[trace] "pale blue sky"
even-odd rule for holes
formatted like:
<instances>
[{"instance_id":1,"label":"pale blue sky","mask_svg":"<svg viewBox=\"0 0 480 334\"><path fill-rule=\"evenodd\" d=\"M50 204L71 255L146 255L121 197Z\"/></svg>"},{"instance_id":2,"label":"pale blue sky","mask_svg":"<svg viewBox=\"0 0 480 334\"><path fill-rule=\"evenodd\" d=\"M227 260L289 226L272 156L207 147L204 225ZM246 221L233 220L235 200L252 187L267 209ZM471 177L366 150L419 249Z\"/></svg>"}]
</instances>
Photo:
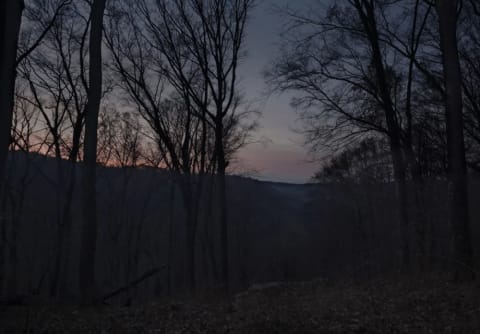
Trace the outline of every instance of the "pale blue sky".
<instances>
[{"instance_id":1,"label":"pale blue sky","mask_svg":"<svg viewBox=\"0 0 480 334\"><path fill-rule=\"evenodd\" d=\"M240 87L249 101L253 101L263 113L260 123L260 127L254 137L261 143L250 144L239 153L240 163L239 170L256 171L253 176L260 179L298 183L307 182L318 167L318 165L308 162L309 157L306 149L302 144L304 137L292 130L300 126L296 121L295 111L289 106L290 98L287 94L280 95L276 94L266 98L267 87L261 73L273 60L278 50L283 21L282 17L274 10L274 6L282 6L291 2L284 0L268 0L266 1L258 1L249 21L245 49L248 53L240 69Z\"/></svg>"}]
</instances>

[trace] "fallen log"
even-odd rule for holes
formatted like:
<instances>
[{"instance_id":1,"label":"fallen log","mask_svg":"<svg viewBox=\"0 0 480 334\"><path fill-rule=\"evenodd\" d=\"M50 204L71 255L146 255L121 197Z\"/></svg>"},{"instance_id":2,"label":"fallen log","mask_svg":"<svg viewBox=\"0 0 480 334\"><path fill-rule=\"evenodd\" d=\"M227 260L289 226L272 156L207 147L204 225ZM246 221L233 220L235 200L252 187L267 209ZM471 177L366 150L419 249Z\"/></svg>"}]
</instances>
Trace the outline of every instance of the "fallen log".
<instances>
[{"instance_id":1,"label":"fallen log","mask_svg":"<svg viewBox=\"0 0 480 334\"><path fill-rule=\"evenodd\" d=\"M123 286L118 288L111 292L105 295L99 299L102 303L106 303L106 301L120 294L127 292L131 289L162 270L168 266L166 265L162 265L162 266L154 268L151 269L144 273L140 276L127 284Z\"/></svg>"}]
</instances>

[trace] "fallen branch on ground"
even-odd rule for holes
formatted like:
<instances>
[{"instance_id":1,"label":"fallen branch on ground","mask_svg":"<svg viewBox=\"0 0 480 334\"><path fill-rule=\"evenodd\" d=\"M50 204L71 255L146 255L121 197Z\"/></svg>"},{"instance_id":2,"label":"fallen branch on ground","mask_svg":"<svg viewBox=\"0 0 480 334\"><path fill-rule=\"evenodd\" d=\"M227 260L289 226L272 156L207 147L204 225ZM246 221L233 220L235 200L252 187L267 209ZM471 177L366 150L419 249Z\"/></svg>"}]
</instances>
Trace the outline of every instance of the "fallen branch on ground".
<instances>
[{"instance_id":1,"label":"fallen branch on ground","mask_svg":"<svg viewBox=\"0 0 480 334\"><path fill-rule=\"evenodd\" d=\"M101 302L104 303L109 299L110 299L120 294L124 293L128 291L132 288L136 286L150 277L156 274L166 267L168 266L166 265L162 265L162 266L154 268L151 269L146 272L134 280L130 282L126 285L119 288L107 294L101 298L100 299Z\"/></svg>"}]
</instances>

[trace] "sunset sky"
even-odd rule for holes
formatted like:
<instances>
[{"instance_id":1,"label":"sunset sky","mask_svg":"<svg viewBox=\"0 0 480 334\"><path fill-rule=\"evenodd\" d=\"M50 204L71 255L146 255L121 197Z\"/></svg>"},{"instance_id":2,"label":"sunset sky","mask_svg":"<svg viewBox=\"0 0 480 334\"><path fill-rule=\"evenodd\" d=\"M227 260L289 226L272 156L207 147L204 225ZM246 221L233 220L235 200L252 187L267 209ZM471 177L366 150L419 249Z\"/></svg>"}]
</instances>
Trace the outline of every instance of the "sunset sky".
<instances>
[{"instance_id":1,"label":"sunset sky","mask_svg":"<svg viewBox=\"0 0 480 334\"><path fill-rule=\"evenodd\" d=\"M249 22L245 47L247 54L240 69L240 88L250 102L254 102L255 106L263 113L260 123L260 127L255 134L254 143L243 149L239 154L240 160L238 170L246 172L257 178L267 180L298 183L307 182L319 165L308 162L309 158L307 150L303 145L303 137L293 130L300 127L295 112L290 106L290 96L275 94L267 97L267 88L262 73L274 58L279 46L283 18L275 11L274 6L282 6L289 3L289 1L268 0L266 1L259 1L253 11Z\"/></svg>"}]
</instances>

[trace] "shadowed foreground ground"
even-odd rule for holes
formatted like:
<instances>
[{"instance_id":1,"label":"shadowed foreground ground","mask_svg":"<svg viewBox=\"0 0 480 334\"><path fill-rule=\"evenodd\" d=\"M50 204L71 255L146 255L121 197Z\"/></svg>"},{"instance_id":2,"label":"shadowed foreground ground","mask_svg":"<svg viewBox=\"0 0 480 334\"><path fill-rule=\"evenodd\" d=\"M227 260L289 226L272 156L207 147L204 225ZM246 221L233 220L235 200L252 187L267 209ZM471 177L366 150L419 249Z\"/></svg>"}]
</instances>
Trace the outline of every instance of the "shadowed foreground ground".
<instances>
[{"instance_id":1,"label":"shadowed foreground ground","mask_svg":"<svg viewBox=\"0 0 480 334\"><path fill-rule=\"evenodd\" d=\"M385 281L368 284L339 283L333 284L326 281L299 283L269 284L252 288L228 300L215 300L204 298L188 302L159 302L141 306L124 307L102 306L93 308L28 306L2 307L0 315L0 333L37 333L41 334L66 333L114 333L118 334L129 333L297 333L480 333L480 290L478 282L459 286L452 285L447 280L417 279L401 282Z\"/></svg>"}]
</instances>

